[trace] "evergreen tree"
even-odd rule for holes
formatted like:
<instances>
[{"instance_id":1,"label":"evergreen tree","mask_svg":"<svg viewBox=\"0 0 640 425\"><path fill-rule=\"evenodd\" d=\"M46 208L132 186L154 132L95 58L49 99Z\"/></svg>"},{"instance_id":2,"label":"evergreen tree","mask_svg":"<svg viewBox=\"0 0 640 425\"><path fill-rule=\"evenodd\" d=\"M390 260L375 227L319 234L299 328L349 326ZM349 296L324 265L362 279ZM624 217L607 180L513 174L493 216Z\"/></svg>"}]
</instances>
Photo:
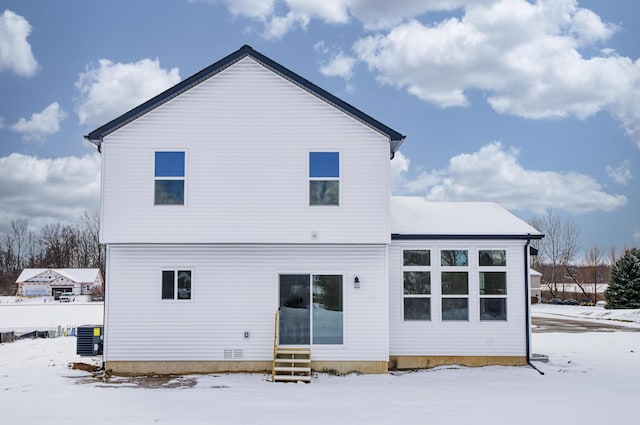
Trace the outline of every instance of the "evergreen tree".
<instances>
[{"instance_id":1,"label":"evergreen tree","mask_svg":"<svg viewBox=\"0 0 640 425\"><path fill-rule=\"evenodd\" d=\"M613 308L636 309L640 308L640 249L633 248L626 250L622 256L617 260L611 272L610 282L605 294L608 303L607 308Z\"/></svg>"}]
</instances>

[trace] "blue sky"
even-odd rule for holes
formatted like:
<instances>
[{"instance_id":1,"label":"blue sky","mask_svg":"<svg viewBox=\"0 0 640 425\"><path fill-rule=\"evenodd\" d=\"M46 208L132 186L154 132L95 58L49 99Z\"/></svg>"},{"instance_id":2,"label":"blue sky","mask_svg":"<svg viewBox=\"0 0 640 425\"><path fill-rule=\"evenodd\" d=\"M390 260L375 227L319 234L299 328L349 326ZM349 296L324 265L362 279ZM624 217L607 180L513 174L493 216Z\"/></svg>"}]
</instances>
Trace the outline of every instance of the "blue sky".
<instances>
[{"instance_id":1,"label":"blue sky","mask_svg":"<svg viewBox=\"0 0 640 425\"><path fill-rule=\"evenodd\" d=\"M83 211L99 208L99 155L81 136L246 44L408 136L392 164L394 194L423 196L431 200L497 201L526 220L550 207L578 223L582 252L595 245L603 248L640 245L640 192L637 187L640 159L640 6L635 0L598 1L544 0L256 0L89 1L5 0L0 7L0 234L14 218L26 218L34 230L49 222L75 222Z\"/></svg>"}]
</instances>

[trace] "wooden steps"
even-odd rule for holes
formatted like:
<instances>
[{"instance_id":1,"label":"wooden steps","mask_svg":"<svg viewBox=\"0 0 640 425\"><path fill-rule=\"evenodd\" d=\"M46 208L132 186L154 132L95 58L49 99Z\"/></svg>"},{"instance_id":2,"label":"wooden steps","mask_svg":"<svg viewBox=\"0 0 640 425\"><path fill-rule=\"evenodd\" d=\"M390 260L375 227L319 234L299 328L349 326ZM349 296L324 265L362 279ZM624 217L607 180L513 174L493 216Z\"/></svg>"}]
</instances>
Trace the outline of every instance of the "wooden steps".
<instances>
[{"instance_id":1,"label":"wooden steps","mask_svg":"<svg viewBox=\"0 0 640 425\"><path fill-rule=\"evenodd\" d=\"M311 351L310 346L298 347L279 347L279 309L275 316L274 345L274 350L272 370L272 382L311 382Z\"/></svg>"},{"instance_id":2,"label":"wooden steps","mask_svg":"<svg viewBox=\"0 0 640 425\"><path fill-rule=\"evenodd\" d=\"M284 381L289 382L296 381L311 382L311 352L309 347L302 347L290 348L292 347L281 348L276 346L274 354L272 377L272 382Z\"/></svg>"}]
</instances>

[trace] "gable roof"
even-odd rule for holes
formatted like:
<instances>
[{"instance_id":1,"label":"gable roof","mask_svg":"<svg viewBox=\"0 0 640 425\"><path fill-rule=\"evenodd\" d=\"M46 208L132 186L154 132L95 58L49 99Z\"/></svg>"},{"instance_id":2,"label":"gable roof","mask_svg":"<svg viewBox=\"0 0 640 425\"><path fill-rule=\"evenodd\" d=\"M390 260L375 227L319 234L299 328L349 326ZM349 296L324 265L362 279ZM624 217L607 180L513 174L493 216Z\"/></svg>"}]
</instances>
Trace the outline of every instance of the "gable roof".
<instances>
[{"instance_id":1,"label":"gable roof","mask_svg":"<svg viewBox=\"0 0 640 425\"><path fill-rule=\"evenodd\" d=\"M98 268L77 269L71 268L25 268L18 277L16 281L18 283L25 282L39 275L48 271L51 271L72 281L80 283L87 283L94 282L101 274ZM54 280L58 277L50 279Z\"/></svg>"},{"instance_id":2,"label":"gable roof","mask_svg":"<svg viewBox=\"0 0 640 425\"><path fill-rule=\"evenodd\" d=\"M491 202L431 202L421 197L403 196L392 196L391 203L391 223L392 239L396 240L445 239L541 239L544 235L534 228L498 204Z\"/></svg>"},{"instance_id":3,"label":"gable roof","mask_svg":"<svg viewBox=\"0 0 640 425\"><path fill-rule=\"evenodd\" d=\"M140 105L89 133L83 137L94 144L100 149L103 138L114 131L213 76L237 62L246 57L250 57L272 71L339 109L389 138L392 156L406 137L356 108L260 53L248 45L244 45L238 50L218 61Z\"/></svg>"}]
</instances>

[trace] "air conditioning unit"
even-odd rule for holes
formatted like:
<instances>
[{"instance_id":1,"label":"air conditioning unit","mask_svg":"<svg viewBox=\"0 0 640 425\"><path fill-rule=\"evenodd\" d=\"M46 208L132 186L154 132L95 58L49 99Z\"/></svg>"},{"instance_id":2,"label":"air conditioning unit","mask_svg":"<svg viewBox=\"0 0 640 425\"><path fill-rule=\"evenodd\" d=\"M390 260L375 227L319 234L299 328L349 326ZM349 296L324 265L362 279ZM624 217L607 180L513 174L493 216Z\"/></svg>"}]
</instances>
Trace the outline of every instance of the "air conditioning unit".
<instances>
[{"instance_id":1,"label":"air conditioning unit","mask_svg":"<svg viewBox=\"0 0 640 425\"><path fill-rule=\"evenodd\" d=\"M76 354L83 356L90 356L101 355L103 352L103 325L84 325L78 327L76 333L77 343Z\"/></svg>"}]
</instances>

